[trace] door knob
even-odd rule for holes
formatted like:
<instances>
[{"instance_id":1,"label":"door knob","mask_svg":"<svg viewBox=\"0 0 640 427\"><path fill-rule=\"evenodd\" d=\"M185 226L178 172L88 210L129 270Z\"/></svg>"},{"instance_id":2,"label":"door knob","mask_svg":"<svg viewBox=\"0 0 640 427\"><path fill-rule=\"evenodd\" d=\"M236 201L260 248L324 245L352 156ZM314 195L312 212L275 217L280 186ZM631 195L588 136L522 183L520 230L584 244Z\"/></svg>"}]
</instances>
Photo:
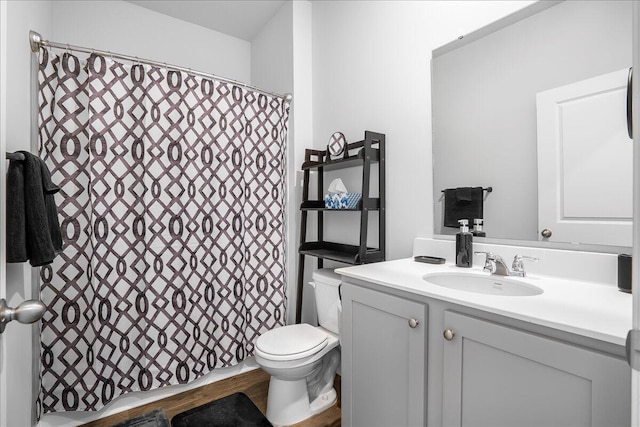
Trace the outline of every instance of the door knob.
<instances>
[{"instance_id":1,"label":"door knob","mask_svg":"<svg viewBox=\"0 0 640 427\"><path fill-rule=\"evenodd\" d=\"M450 329L446 329L443 333L444 338L448 341L451 341L455 335L455 333Z\"/></svg>"},{"instance_id":2,"label":"door knob","mask_svg":"<svg viewBox=\"0 0 640 427\"><path fill-rule=\"evenodd\" d=\"M419 321L415 319L412 318L408 320L408 323L411 329L415 328L419 325Z\"/></svg>"},{"instance_id":3,"label":"door knob","mask_svg":"<svg viewBox=\"0 0 640 427\"><path fill-rule=\"evenodd\" d=\"M42 302L38 300L27 300L21 303L18 307L14 308L8 307L5 299L0 299L0 333L4 332L6 324L13 320L26 324L38 321L42 316L46 308Z\"/></svg>"},{"instance_id":4,"label":"door knob","mask_svg":"<svg viewBox=\"0 0 640 427\"><path fill-rule=\"evenodd\" d=\"M552 231L549 229L544 228L541 232L542 237L547 238L551 237L552 235Z\"/></svg>"}]
</instances>

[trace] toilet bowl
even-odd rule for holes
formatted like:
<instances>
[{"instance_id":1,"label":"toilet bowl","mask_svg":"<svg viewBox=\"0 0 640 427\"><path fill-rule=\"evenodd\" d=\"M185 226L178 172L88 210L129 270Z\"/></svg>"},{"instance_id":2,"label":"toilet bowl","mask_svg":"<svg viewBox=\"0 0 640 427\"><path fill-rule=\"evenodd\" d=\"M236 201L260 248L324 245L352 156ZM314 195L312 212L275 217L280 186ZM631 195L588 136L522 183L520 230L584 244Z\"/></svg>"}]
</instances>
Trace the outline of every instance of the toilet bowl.
<instances>
[{"instance_id":1,"label":"toilet bowl","mask_svg":"<svg viewBox=\"0 0 640 427\"><path fill-rule=\"evenodd\" d=\"M339 341L339 292L340 276L329 269L322 269L313 272L313 284L315 292L319 326L315 327L308 324L287 325L265 332L255 341L255 357L258 364L271 376L269 386L266 416L273 425L280 426L294 424L326 409L335 403L337 395L333 385L336 370L340 362Z\"/></svg>"}]
</instances>

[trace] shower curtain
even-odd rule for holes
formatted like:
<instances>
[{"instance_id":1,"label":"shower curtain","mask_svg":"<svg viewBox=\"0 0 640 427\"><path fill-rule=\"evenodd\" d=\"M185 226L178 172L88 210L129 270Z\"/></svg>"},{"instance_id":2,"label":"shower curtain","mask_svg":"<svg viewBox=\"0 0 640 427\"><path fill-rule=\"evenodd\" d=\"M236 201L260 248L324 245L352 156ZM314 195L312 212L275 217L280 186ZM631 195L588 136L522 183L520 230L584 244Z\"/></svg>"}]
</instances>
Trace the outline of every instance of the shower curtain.
<instances>
[{"instance_id":1,"label":"shower curtain","mask_svg":"<svg viewBox=\"0 0 640 427\"><path fill-rule=\"evenodd\" d=\"M122 393L187 383L216 368L235 365L253 353L253 342L262 332L285 323L284 201L285 147L289 104L280 99L227 83L147 65L121 63L95 53L83 59L69 52L59 54L43 48L39 54L39 153L52 171L52 179L62 188L57 200L65 248L52 265L40 269L41 297L47 307L41 331L41 388L38 403L40 412L98 410Z\"/></svg>"}]
</instances>

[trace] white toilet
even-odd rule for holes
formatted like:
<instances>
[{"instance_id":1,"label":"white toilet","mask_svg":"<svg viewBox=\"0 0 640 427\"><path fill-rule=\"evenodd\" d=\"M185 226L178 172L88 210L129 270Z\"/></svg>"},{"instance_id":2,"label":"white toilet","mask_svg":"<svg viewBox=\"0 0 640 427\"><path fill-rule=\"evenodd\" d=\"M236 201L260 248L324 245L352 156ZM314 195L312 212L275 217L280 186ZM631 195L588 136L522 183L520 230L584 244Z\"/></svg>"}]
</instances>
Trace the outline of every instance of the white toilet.
<instances>
[{"instance_id":1,"label":"white toilet","mask_svg":"<svg viewBox=\"0 0 640 427\"><path fill-rule=\"evenodd\" d=\"M336 370L340 362L339 341L339 320L340 303L339 294L340 276L331 269L321 269L313 272L313 281L319 326L315 327L308 324L300 324L284 326L265 332L255 341L255 359L262 369L271 375L268 394L267 417L272 424L279 426L294 424L326 409L335 403L337 395L333 385Z\"/></svg>"}]
</instances>

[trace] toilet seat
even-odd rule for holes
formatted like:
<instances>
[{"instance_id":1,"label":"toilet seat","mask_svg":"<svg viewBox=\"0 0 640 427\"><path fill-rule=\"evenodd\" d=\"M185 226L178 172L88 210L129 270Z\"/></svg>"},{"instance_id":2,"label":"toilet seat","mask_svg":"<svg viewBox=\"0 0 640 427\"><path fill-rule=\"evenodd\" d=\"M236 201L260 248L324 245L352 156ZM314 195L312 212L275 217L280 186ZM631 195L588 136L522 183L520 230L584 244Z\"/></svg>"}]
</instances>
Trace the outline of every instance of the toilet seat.
<instances>
[{"instance_id":1,"label":"toilet seat","mask_svg":"<svg viewBox=\"0 0 640 427\"><path fill-rule=\"evenodd\" d=\"M300 359L310 356L319 352L327 346L329 337L326 333L319 329L308 324L297 324L282 327L271 330L261 335L256 341L255 346L256 354L263 358L274 361L288 361Z\"/></svg>"}]
</instances>

